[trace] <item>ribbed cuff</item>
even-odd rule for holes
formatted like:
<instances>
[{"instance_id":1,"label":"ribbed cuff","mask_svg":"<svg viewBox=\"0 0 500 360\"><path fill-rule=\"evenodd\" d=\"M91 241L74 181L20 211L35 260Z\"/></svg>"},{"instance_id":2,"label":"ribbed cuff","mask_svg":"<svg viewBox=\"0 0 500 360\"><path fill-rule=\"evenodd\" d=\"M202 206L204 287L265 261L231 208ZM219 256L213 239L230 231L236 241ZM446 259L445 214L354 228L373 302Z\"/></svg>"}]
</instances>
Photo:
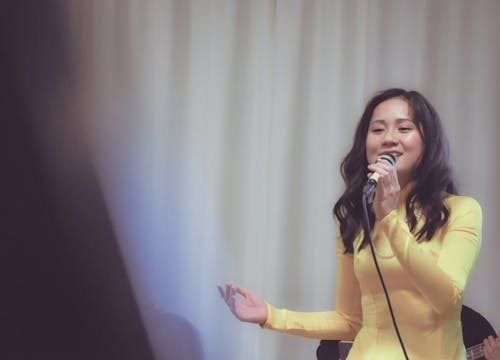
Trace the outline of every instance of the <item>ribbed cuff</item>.
<instances>
[{"instance_id":1,"label":"ribbed cuff","mask_svg":"<svg viewBox=\"0 0 500 360\"><path fill-rule=\"evenodd\" d=\"M287 321L287 316L288 310L284 309L276 309L272 304L267 303L268 316L265 323L259 325L265 329L284 329Z\"/></svg>"}]
</instances>

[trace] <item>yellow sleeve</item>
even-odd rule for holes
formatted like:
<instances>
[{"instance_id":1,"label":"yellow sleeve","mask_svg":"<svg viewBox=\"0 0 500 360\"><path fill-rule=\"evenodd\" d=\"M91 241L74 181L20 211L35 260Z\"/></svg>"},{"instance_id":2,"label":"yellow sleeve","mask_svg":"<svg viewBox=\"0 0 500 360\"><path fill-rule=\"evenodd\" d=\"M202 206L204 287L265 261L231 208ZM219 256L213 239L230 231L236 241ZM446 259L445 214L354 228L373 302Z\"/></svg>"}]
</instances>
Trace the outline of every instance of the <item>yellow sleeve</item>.
<instances>
[{"instance_id":1,"label":"yellow sleeve","mask_svg":"<svg viewBox=\"0 0 500 360\"><path fill-rule=\"evenodd\" d=\"M482 226L482 213L479 204L472 198L461 196L453 196L446 202L450 211L449 220L435 236L441 237L442 247L437 261L430 256L416 241L405 222L401 221L394 210L379 222L379 228L388 238L393 252L403 267L412 278L417 287L428 300L438 314L443 314L461 304L461 300L468 278L478 256L480 247Z\"/></svg>"},{"instance_id":2,"label":"yellow sleeve","mask_svg":"<svg viewBox=\"0 0 500 360\"><path fill-rule=\"evenodd\" d=\"M266 322L261 326L265 328L302 336L311 338L324 339L349 340L354 339L361 325L361 301L359 284L354 274L354 259L353 254L344 254L344 245L338 232L337 239L338 277L337 282L335 307L336 311L308 312L298 312L285 309L278 309L268 303L268 317Z\"/></svg>"}]
</instances>

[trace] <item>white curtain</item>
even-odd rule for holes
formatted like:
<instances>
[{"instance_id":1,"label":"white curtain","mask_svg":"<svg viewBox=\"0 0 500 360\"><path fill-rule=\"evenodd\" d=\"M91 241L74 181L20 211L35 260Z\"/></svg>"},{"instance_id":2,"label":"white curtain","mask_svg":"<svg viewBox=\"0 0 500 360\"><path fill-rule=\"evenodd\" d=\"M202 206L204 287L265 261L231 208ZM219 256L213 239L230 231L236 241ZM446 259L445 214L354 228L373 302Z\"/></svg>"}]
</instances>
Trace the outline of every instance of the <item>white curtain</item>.
<instances>
[{"instance_id":1,"label":"white curtain","mask_svg":"<svg viewBox=\"0 0 500 360\"><path fill-rule=\"evenodd\" d=\"M143 2L128 0L74 0L64 5L69 15L74 58L75 106L81 122L82 135L89 145L140 308L157 358L169 359L166 337L200 345L204 359L313 359L318 341L270 332L249 324L240 323L227 310L215 287L218 282L235 281L259 294L275 305L297 310L325 310L333 307L336 280L335 229L331 208L344 187L339 174L339 163L351 144L354 129L367 100L378 90L393 86L419 90L437 107L449 136L453 162L461 192L477 199L483 207L484 219L482 251L466 292L465 303L482 313L500 331L498 264L500 192L496 188L500 174L499 161L500 65L500 2L496 0L381 1L369 0L148 0ZM193 331L193 338L182 337L167 324L157 322L162 314L174 315Z\"/></svg>"}]
</instances>

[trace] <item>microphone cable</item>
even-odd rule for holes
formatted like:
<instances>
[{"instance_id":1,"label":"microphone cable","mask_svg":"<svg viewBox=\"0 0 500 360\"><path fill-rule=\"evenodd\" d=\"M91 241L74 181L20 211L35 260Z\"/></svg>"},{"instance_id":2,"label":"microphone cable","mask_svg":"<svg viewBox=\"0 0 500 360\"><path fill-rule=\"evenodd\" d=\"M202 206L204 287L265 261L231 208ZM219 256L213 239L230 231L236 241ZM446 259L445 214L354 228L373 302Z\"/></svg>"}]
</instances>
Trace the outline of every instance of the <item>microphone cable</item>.
<instances>
[{"instance_id":1,"label":"microphone cable","mask_svg":"<svg viewBox=\"0 0 500 360\"><path fill-rule=\"evenodd\" d=\"M368 213L367 203L368 199L367 194L363 191L362 202L363 206L364 220L363 225L365 236L368 237L372 255L377 271L380 280L383 288L389 309L393 324L399 341L406 360L409 360L407 353L398 328L397 325L392 307L387 289L381 273L375 253L373 242L371 237L370 224Z\"/></svg>"}]
</instances>

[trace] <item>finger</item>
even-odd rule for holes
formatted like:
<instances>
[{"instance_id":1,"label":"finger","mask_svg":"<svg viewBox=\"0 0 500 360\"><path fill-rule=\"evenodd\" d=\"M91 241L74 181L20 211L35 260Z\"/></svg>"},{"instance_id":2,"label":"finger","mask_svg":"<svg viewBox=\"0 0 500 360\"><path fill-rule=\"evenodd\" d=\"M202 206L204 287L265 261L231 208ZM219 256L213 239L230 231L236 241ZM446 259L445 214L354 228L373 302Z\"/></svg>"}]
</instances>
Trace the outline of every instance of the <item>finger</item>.
<instances>
[{"instance_id":1,"label":"finger","mask_svg":"<svg viewBox=\"0 0 500 360\"><path fill-rule=\"evenodd\" d=\"M376 171L382 175L380 176L386 180L385 183L388 186L396 186L397 183L398 185L397 176L397 172L395 168L389 164L386 163L381 165L379 169L381 169Z\"/></svg>"},{"instance_id":2,"label":"finger","mask_svg":"<svg viewBox=\"0 0 500 360\"><path fill-rule=\"evenodd\" d=\"M386 170L384 166L383 165L378 163L373 163L375 164L370 164L368 165L368 169L373 170L375 172L384 171Z\"/></svg>"},{"instance_id":3,"label":"finger","mask_svg":"<svg viewBox=\"0 0 500 360\"><path fill-rule=\"evenodd\" d=\"M493 351L494 346L495 342L495 341L492 335L488 336L487 341L488 339L488 346L489 346L491 351Z\"/></svg>"},{"instance_id":4,"label":"finger","mask_svg":"<svg viewBox=\"0 0 500 360\"><path fill-rule=\"evenodd\" d=\"M218 284L217 283L217 287L220 294L223 299L225 298L225 295L224 290L222 285Z\"/></svg>"},{"instance_id":5,"label":"finger","mask_svg":"<svg viewBox=\"0 0 500 360\"><path fill-rule=\"evenodd\" d=\"M231 291L231 285L232 284L228 283L226 285L225 297L224 298L226 302L227 303L229 304L230 297Z\"/></svg>"},{"instance_id":6,"label":"finger","mask_svg":"<svg viewBox=\"0 0 500 360\"><path fill-rule=\"evenodd\" d=\"M227 293L228 295L228 286L226 282L224 289L223 290L223 297L225 302L227 303L228 298Z\"/></svg>"},{"instance_id":7,"label":"finger","mask_svg":"<svg viewBox=\"0 0 500 360\"><path fill-rule=\"evenodd\" d=\"M395 176L394 171L393 172L392 170L388 172L387 179L387 186L393 189L393 190L397 190L396 189L397 180Z\"/></svg>"},{"instance_id":8,"label":"finger","mask_svg":"<svg viewBox=\"0 0 500 360\"><path fill-rule=\"evenodd\" d=\"M234 305L234 304L236 300L236 290L234 286L232 286L230 290L230 299L232 304Z\"/></svg>"},{"instance_id":9,"label":"finger","mask_svg":"<svg viewBox=\"0 0 500 360\"><path fill-rule=\"evenodd\" d=\"M246 298L251 296L251 293L247 290L239 286L236 286L236 291L241 295Z\"/></svg>"},{"instance_id":10,"label":"finger","mask_svg":"<svg viewBox=\"0 0 500 360\"><path fill-rule=\"evenodd\" d=\"M374 174L377 174L378 176L374 178L377 183L385 176L387 175L387 171L384 169L376 165L369 165L368 167L369 177L373 177Z\"/></svg>"},{"instance_id":11,"label":"finger","mask_svg":"<svg viewBox=\"0 0 500 360\"><path fill-rule=\"evenodd\" d=\"M382 176L382 175L386 175L390 172L392 171L390 166L384 164L380 164L376 163L377 164L372 164L368 165L368 170L374 172L375 172Z\"/></svg>"},{"instance_id":12,"label":"finger","mask_svg":"<svg viewBox=\"0 0 500 360\"><path fill-rule=\"evenodd\" d=\"M489 344L485 344L483 348L484 356L488 357L493 354L491 352L490 350L489 345Z\"/></svg>"},{"instance_id":13,"label":"finger","mask_svg":"<svg viewBox=\"0 0 500 360\"><path fill-rule=\"evenodd\" d=\"M378 183L380 184L379 190L380 189L384 190L382 191L385 192L389 192L391 188L392 184L391 178L389 173L387 172L383 172L379 177Z\"/></svg>"},{"instance_id":14,"label":"finger","mask_svg":"<svg viewBox=\"0 0 500 360\"><path fill-rule=\"evenodd\" d=\"M391 167L391 168L390 172L394 180L394 183L399 185L398 176L397 170L396 167Z\"/></svg>"},{"instance_id":15,"label":"finger","mask_svg":"<svg viewBox=\"0 0 500 360\"><path fill-rule=\"evenodd\" d=\"M391 170L395 168L392 165L386 161L381 162L376 164L379 165L383 168L388 171L393 171Z\"/></svg>"},{"instance_id":16,"label":"finger","mask_svg":"<svg viewBox=\"0 0 500 360\"><path fill-rule=\"evenodd\" d=\"M382 166L387 169L395 167L390 162L384 159L377 159L377 161L373 164L376 164Z\"/></svg>"},{"instance_id":17,"label":"finger","mask_svg":"<svg viewBox=\"0 0 500 360\"><path fill-rule=\"evenodd\" d=\"M380 166L376 165L370 168L377 172L379 175L379 180L383 185L384 189L390 190L391 187L395 187L396 191L399 185L396 170L390 165L386 164L382 165L380 163Z\"/></svg>"}]
</instances>

